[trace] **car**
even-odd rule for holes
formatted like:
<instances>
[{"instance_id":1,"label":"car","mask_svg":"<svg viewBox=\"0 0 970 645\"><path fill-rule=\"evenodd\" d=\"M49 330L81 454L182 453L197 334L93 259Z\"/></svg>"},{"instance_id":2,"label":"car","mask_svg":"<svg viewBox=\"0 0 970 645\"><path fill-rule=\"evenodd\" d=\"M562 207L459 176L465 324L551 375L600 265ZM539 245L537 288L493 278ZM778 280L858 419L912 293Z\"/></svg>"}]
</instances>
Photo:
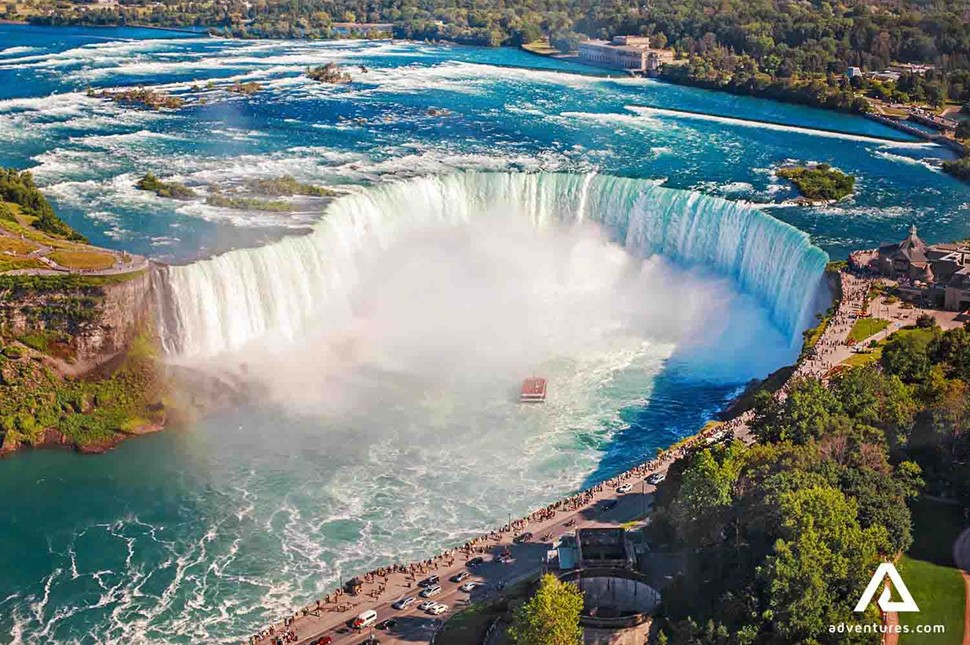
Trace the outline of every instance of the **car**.
<instances>
[{"instance_id":1,"label":"car","mask_svg":"<svg viewBox=\"0 0 970 645\"><path fill-rule=\"evenodd\" d=\"M513 538L513 542L517 544L533 539L533 534L530 532L525 532Z\"/></svg>"},{"instance_id":2,"label":"car","mask_svg":"<svg viewBox=\"0 0 970 645\"><path fill-rule=\"evenodd\" d=\"M377 625L376 627L381 630L389 630L394 628L397 624L397 620L393 619L386 619Z\"/></svg>"},{"instance_id":3,"label":"car","mask_svg":"<svg viewBox=\"0 0 970 645\"><path fill-rule=\"evenodd\" d=\"M478 586L476 582L469 581L459 586L458 589L463 592L471 592L474 588Z\"/></svg>"},{"instance_id":4,"label":"car","mask_svg":"<svg viewBox=\"0 0 970 645\"><path fill-rule=\"evenodd\" d=\"M333 641L332 636L324 636L316 640L311 641L310 645L330 645Z\"/></svg>"},{"instance_id":5,"label":"car","mask_svg":"<svg viewBox=\"0 0 970 645\"><path fill-rule=\"evenodd\" d=\"M601 510L607 511L612 509L617 506L618 500L612 499L604 502L601 506Z\"/></svg>"},{"instance_id":6,"label":"car","mask_svg":"<svg viewBox=\"0 0 970 645\"><path fill-rule=\"evenodd\" d=\"M466 571L462 571L450 577L451 582L459 583L468 578L470 574Z\"/></svg>"},{"instance_id":7,"label":"car","mask_svg":"<svg viewBox=\"0 0 970 645\"><path fill-rule=\"evenodd\" d=\"M496 557L496 561L503 564L510 563L513 559L511 553L506 552L501 554Z\"/></svg>"},{"instance_id":8,"label":"car","mask_svg":"<svg viewBox=\"0 0 970 645\"><path fill-rule=\"evenodd\" d=\"M664 481L666 477L666 473L659 472L651 475L645 480L652 485L657 485Z\"/></svg>"},{"instance_id":9,"label":"car","mask_svg":"<svg viewBox=\"0 0 970 645\"><path fill-rule=\"evenodd\" d=\"M472 558L466 562L466 567L476 567L481 565L485 562L484 558L480 556L475 556L477 557Z\"/></svg>"},{"instance_id":10,"label":"car","mask_svg":"<svg viewBox=\"0 0 970 645\"><path fill-rule=\"evenodd\" d=\"M418 582L418 586L423 587L427 587L438 584L440 581L439 577L436 574Z\"/></svg>"},{"instance_id":11,"label":"car","mask_svg":"<svg viewBox=\"0 0 970 645\"><path fill-rule=\"evenodd\" d=\"M633 487L631 483L626 483L617 488L616 492L620 494L624 494L630 492Z\"/></svg>"},{"instance_id":12,"label":"car","mask_svg":"<svg viewBox=\"0 0 970 645\"><path fill-rule=\"evenodd\" d=\"M374 637L371 637L361 642L361 645L380 645L380 640Z\"/></svg>"},{"instance_id":13,"label":"car","mask_svg":"<svg viewBox=\"0 0 970 645\"><path fill-rule=\"evenodd\" d=\"M429 609L427 613L434 615L439 615L446 612L449 608L448 605L438 603L433 607Z\"/></svg>"},{"instance_id":14,"label":"car","mask_svg":"<svg viewBox=\"0 0 970 645\"><path fill-rule=\"evenodd\" d=\"M434 601L428 600L421 603L417 606L418 610L422 611L426 611L438 603Z\"/></svg>"},{"instance_id":15,"label":"car","mask_svg":"<svg viewBox=\"0 0 970 645\"><path fill-rule=\"evenodd\" d=\"M362 630L376 623L377 619L377 612L373 610L366 610L354 619L352 623L352 627L358 630Z\"/></svg>"},{"instance_id":16,"label":"car","mask_svg":"<svg viewBox=\"0 0 970 645\"><path fill-rule=\"evenodd\" d=\"M426 587L419 595L425 598L428 598L441 592L441 588L440 585L434 584L433 585Z\"/></svg>"},{"instance_id":17,"label":"car","mask_svg":"<svg viewBox=\"0 0 970 645\"><path fill-rule=\"evenodd\" d=\"M409 596L410 597L405 597L398 600L392 604L392 608L397 610L401 610L405 609L415 602L415 597Z\"/></svg>"}]
</instances>

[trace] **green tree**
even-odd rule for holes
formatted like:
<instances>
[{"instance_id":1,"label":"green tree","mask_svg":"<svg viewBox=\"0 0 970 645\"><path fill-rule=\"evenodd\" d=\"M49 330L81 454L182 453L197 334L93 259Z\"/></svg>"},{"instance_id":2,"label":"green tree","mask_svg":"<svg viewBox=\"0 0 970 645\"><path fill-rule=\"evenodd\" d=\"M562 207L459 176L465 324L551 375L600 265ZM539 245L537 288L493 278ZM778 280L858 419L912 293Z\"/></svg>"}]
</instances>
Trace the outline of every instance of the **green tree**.
<instances>
[{"instance_id":1,"label":"green tree","mask_svg":"<svg viewBox=\"0 0 970 645\"><path fill-rule=\"evenodd\" d=\"M724 524L723 512L732 505L732 489L738 477L740 469L739 460L735 458L736 447L725 450L719 450L719 460L711 450L703 450L694 457L684 475L672 513L677 530L682 537L695 546L709 545L718 541Z\"/></svg>"},{"instance_id":2,"label":"green tree","mask_svg":"<svg viewBox=\"0 0 970 645\"><path fill-rule=\"evenodd\" d=\"M512 642L518 645L577 645L582 642L582 629L579 624L579 620L583 606L583 594L574 584L562 582L552 574L547 574L542 577L538 591L530 600L515 611L509 633Z\"/></svg>"},{"instance_id":3,"label":"green tree","mask_svg":"<svg viewBox=\"0 0 970 645\"><path fill-rule=\"evenodd\" d=\"M880 560L879 551L887 548L885 529L879 526L864 531L857 522L855 504L834 487L814 487L785 494L780 501L782 536L775 545L773 554L762 569L762 576L769 602L772 630L785 642L828 642L827 631L829 625L842 623L851 624L876 617L856 614L847 598L858 598ZM854 641L850 638L838 642L868 642L868 638L859 638Z\"/></svg>"},{"instance_id":4,"label":"green tree","mask_svg":"<svg viewBox=\"0 0 970 645\"><path fill-rule=\"evenodd\" d=\"M762 441L772 442L789 441L802 444L822 436L834 421L836 416L841 412L841 405L830 389L825 386L820 380L812 378L803 378L792 381L788 395L783 402L779 403L762 392L756 401L756 417L752 425L753 430Z\"/></svg>"},{"instance_id":5,"label":"green tree","mask_svg":"<svg viewBox=\"0 0 970 645\"><path fill-rule=\"evenodd\" d=\"M958 125L956 129L956 134L957 138L964 139L970 139L970 120L962 120Z\"/></svg>"},{"instance_id":6,"label":"green tree","mask_svg":"<svg viewBox=\"0 0 970 645\"><path fill-rule=\"evenodd\" d=\"M905 436L912 424L917 406L908 389L897 376L884 374L873 367L848 370L833 381L833 392L840 402L845 413L849 415L855 422L877 427L886 431L889 438L899 444L905 440Z\"/></svg>"},{"instance_id":7,"label":"green tree","mask_svg":"<svg viewBox=\"0 0 970 645\"><path fill-rule=\"evenodd\" d=\"M932 363L929 353L930 344L935 338L935 330L930 329L909 332L904 334L899 333L892 335L883 350L881 361L882 366L887 373L897 375L903 382L910 383L923 382L930 374Z\"/></svg>"},{"instance_id":8,"label":"green tree","mask_svg":"<svg viewBox=\"0 0 970 645\"><path fill-rule=\"evenodd\" d=\"M587 39L584 35L573 32L556 33L550 38L550 44L561 52L566 53L574 52L578 49L579 43Z\"/></svg>"}]
</instances>

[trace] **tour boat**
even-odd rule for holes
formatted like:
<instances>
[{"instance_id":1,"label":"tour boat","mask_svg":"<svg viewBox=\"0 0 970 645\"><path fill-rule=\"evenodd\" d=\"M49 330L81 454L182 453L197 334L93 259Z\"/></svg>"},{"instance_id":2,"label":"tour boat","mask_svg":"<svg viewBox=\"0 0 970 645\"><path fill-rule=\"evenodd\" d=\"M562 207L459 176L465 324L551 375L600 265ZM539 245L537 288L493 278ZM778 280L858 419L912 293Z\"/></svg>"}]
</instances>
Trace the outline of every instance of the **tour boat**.
<instances>
[{"instance_id":1,"label":"tour boat","mask_svg":"<svg viewBox=\"0 0 970 645\"><path fill-rule=\"evenodd\" d=\"M528 378L523 381L520 393L520 402L525 403L540 402L544 402L546 395L546 380L543 378Z\"/></svg>"}]
</instances>

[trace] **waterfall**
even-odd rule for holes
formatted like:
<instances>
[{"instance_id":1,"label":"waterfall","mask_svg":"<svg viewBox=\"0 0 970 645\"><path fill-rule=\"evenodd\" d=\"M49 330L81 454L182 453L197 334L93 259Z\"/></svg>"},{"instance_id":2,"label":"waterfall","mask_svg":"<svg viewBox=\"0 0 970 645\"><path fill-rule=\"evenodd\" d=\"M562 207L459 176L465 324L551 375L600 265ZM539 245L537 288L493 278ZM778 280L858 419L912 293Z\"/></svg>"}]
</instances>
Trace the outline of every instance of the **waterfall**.
<instances>
[{"instance_id":1,"label":"waterfall","mask_svg":"<svg viewBox=\"0 0 970 645\"><path fill-rule=\"evenodd\" d=\"M288 238L260 248L238 250L185 266L170 267L163 279L160 331L167 353L187 357L205 357L242 347L253 340L297 339L308 322L318 316L341 316L350 310L349 296L358 278L354 255L364 248L385 248L398 232L430 223L458 224L496 212L519 213L538 228L587 221L599 222L618 245L643 258L657 253L684 266L698 266L729 278L766 308L775 324L795 341L811 317L827 256L801 231L745 204L657 186L649 181L597 175L546 173L466 173L414 179L378 186L333 201L310 235Z\"/></svg>"}]
</instances>

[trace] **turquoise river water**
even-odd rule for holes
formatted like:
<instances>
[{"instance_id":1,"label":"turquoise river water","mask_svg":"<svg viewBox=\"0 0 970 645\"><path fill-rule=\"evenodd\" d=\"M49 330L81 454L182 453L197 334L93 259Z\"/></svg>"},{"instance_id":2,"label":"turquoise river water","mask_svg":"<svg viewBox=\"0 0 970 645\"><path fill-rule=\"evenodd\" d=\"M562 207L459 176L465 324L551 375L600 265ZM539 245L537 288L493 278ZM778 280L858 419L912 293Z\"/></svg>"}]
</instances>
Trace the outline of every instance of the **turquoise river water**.
<instances>
[{"instance_id":1,"label":"turquoise river water","mask_svg":"<svg viewBox=\"0 0 970 645\"><path fill-rule=\"evenodd\" d=\"M970 237L970 188L940 173L932 161L949 153L862 118L641 80L599 77L596 70L514 51L396 42L234 41L139 29L0 27L0 165L29 168L64 218L98 245L126 249L172 264L162 291L168 312L159 329L169 360L189 368L252 381L245 401L190 425L126 442L110 454L90 457L55 451L23 452L0 462L0 643L226 643L238 641L290 609L325 593L343 578L385 563L420 558L637 463L705 422L746 383L794 359L800 335L819 305L818 284L826 257L899 239L912 223L931 242ZM169 200L133 189L147 170L184 182L200 192L283 175L345 191L340 199L305 198L288 213L249 212ZM773 170L792 162L827 162L858 177L857 194L833 206L805 209L783 203L796 194ZM86 90L143 85L186 97L190 106L178 112L131 110L86 95ZM515 404L515 385L534 372L550 378L549 402L528 409ZM305 67L333 61L345 66L354 82L323 86L303 77ZM263 90L249 97L226 91L234 81L258 81Z\"/></svg>"}]
</instances>

